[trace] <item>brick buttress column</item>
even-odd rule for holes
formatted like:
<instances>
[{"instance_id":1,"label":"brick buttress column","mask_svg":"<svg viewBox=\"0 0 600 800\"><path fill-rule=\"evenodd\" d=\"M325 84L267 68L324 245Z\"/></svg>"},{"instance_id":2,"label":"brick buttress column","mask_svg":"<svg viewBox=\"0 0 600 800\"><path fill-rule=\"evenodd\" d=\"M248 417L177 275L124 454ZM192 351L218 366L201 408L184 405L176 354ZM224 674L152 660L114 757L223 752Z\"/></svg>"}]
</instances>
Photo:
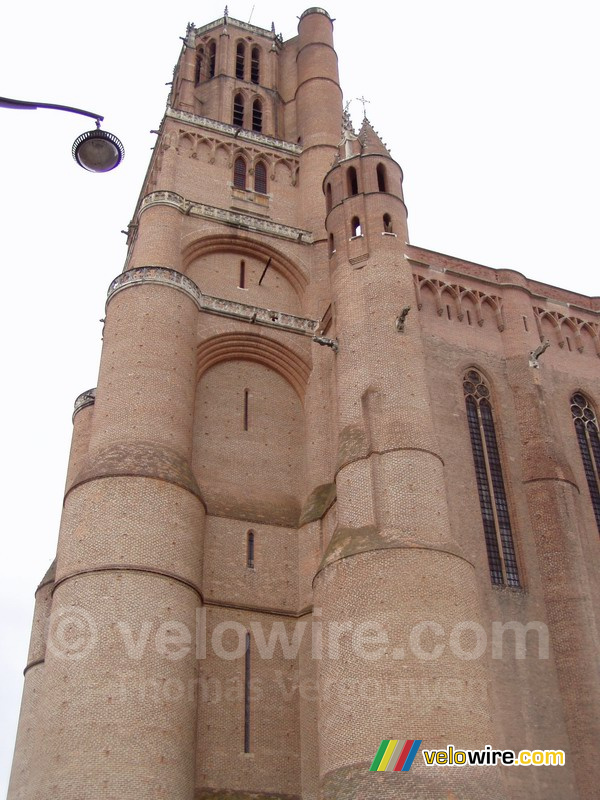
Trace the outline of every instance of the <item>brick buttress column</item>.
<instances>
[{"instance_id":1,"label":"brick buttress column","mask_svg":"<svg viewBox=\"0 0 600 800\"><path fill-rule=\"evenodd\" d=\"M346 156L328 177L333 185L333 205L326 228L335 237L336 253L332 260L332 280L339 351L336 356L338 411L337 526L314 582L315 607L322 609L324 652L318 664L320 700L320 783L322 800L346 798L421 800L444 797L495 800L505 797L498 768L426 767L419 753L409 773L371 774L368 769L382 739L421 739L426 748L478 748L493 742L486 655L467 660L453 643L458 625L466 629L464 647L471 652L482 619L474 568L452 539L442 460L435 436L411 271L404 257L406 214L399 192L377 190L376 173L378 160L370 157L364 142L356 157ZM399 167L388 158L386 186L399 185ZM413 308L400 332L395 322L403 306ZM382 235L385 213L391 214L395 236ZM358 185L347 178L351 167L356 170ZM350 224L359 217L360 231Z\"/></svg>"},{"instance_id":2,"label":"brick buttress column","mask_svg":"<svg viewBox=\"0 0 600 800\"><path fill-rule=\"evenodd\" d=\"M101 364L88 449L67 491L59 540L52 613L45 664L45 694L38 710L48 734L37 768L31 799L59 797L63 800L149 799L193 800L196 739L196 663L194 645L196 610L201 604L200 585L204 507L189 465L195 388L196 303L193 284L171 269L143 268L123 273L110 287Z\"/></svg>"}]
</instances>

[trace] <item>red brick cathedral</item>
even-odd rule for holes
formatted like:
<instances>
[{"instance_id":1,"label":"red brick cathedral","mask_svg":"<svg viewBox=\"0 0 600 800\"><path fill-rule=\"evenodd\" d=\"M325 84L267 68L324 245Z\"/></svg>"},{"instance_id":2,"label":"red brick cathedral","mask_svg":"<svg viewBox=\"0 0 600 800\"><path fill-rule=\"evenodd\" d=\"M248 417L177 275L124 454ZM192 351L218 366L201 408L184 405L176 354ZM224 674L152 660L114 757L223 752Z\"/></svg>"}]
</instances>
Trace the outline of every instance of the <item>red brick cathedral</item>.
<instances>
[{"instance_id":1,"label":"red brick cathedral","mask_svg":"<svg viewBox=\"0 0 600 800\"><path fill-rule=\"evenodd\" d=\"M129 230L126 267L109 287L98 387L78 397L57 558L38 587L9 800L526 800L593 800L600 787L600 580L600 300L529 280L517 271L484 267L410 244L400 168L366 117L356 131L343 104L329 14L312 7L301 15L296 37L286 41L271 31L226 16L199 28L189 24L159 135ZM563 766L426 764L423 750L564 751ZM422 742L410 770L370 768L383 739Z\"/></svg>"}]
</instances>

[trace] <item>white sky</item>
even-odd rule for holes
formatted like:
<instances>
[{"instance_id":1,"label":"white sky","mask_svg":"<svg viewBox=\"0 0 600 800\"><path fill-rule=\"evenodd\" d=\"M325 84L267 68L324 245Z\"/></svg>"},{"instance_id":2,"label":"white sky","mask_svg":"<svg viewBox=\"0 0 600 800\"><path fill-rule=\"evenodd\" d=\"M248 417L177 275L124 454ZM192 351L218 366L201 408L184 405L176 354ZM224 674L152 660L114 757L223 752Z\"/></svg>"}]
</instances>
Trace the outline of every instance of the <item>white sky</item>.
<instances>
[{"instance_id":1,"label":"white sky","mask_svg":"<svg viewBox=\"0 0 600 800\"><path fill-rule=\"evenodd\" d=\"M20 112L0 109L0 194L4 255L0 321L3 441L3 553L0 562L0 705L3 723L0 735L0 790L6 790L20 700L35 588L54 556L70 439L72 403L78 394L96 384L106 288L123 267L125 236L155 138L149 131L158 127L187 21L203 24L223 15L222 2L170 0L156 14L149 3L127 2L104 9L97 3L31 0L26 3L5 3L0 20L0 95L79 106L105 115L104 127L120 136L126 148L125 162L113 173L92 176L77 167L69 152L74 137L94 124L80 117L49 111ZM597 220L600 216L600 130L597 81L600 70L595 2L534 0L405 0L399 3L334 1L325 6L334 18L342 86L346 98L368 97L367 115L403 168L412 243L491 266L513 268L532 278L598 296ZM297 16L308 6L257 0L251 22L269 29L272 19L286 40L296 34ZM248 21L254 3L232 0L230 16ZM360 125L361 105L352 103L354 125Z\"/></svg>"}]
</instances>

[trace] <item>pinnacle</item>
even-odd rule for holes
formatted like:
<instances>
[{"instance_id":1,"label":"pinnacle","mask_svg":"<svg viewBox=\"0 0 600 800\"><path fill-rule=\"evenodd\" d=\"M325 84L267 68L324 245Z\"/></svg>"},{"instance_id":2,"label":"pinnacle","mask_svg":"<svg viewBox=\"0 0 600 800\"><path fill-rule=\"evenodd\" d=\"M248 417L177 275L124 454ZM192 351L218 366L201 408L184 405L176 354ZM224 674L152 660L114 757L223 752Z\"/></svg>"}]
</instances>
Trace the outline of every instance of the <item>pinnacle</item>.
<instances>
[{"instance_id":1,"label":"pinnacle","mask_svg":"<svg viewBox=\"0 0 600 800\"><path fill-rule=\"evenodd\" d=\"M387 147L382 141L379 135L374 129L365 114L358 137L363 147L363 152L378 153L382 155L390 156L390 153Z\"/></svg>"}]
</instances>

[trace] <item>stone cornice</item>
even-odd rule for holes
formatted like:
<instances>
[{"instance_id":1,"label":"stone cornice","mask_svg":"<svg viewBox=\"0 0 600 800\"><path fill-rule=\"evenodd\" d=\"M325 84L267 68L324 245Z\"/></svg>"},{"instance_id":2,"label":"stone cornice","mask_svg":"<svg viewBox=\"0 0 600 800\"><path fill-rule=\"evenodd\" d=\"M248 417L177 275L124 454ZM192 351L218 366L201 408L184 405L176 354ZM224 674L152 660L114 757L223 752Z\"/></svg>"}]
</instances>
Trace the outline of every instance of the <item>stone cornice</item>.
<instances>
[{"instance_id":1,"label":"stone cornice","mask_svg":"<svg viewBox=\"0 0 600 800\"><path fill-rule=\"evenodd\" d=\"M147 284L167 285L188 295L195 303L199 311L226 317L249 323L313 337L319 328L319 321L215 297L204 295L193 281L183 274L171 269L153 266L134 268L122 273L112 281L108 290L107 305L114 296L121 291L134 285Z\"/></svg>"},{"instance_id":2,"label":"stone cornice","mask_svg":"<svg viewBox=\"0 0 600 800\"><path fill-rule=\"evenodd\" d=\"M222 28L231 25L264 38L272 39L278 41L276 36L272 31L226 16L228 17L222 17L212 22L193 29L196 36L200 36L217 28Z\"/></svg>"},{"instance_id":3,"label":"stone cornice","mask_svg":"<svg viewBox=\"0 0 600 800\"><path fill-rule=\"evenodd\" d=\"M240 128L236 126L201 116L167 107L165 116L206 130L215 131L226 135L239 141L246 141L295 156L299 156L302 152L303 147L295 143L280 140L252 131Z\"/></svg>"},{"instance_id":4,"label":"stone cornice","mask_svg":"<svg viewBox=\"0 0 600 800\"><path fill-rule=\"evenodd\" d=\"M145 196L139 205L138 216L148 208L157 205L168 205L178 209L182 214L210 219L238 228L306 244L312 244L314 240L311 232L309 231L277 223L267 218L259 217L249 214L216 207L186 199L177 193L168 191L156 191Z\"/></svg>"}]
</instances>

